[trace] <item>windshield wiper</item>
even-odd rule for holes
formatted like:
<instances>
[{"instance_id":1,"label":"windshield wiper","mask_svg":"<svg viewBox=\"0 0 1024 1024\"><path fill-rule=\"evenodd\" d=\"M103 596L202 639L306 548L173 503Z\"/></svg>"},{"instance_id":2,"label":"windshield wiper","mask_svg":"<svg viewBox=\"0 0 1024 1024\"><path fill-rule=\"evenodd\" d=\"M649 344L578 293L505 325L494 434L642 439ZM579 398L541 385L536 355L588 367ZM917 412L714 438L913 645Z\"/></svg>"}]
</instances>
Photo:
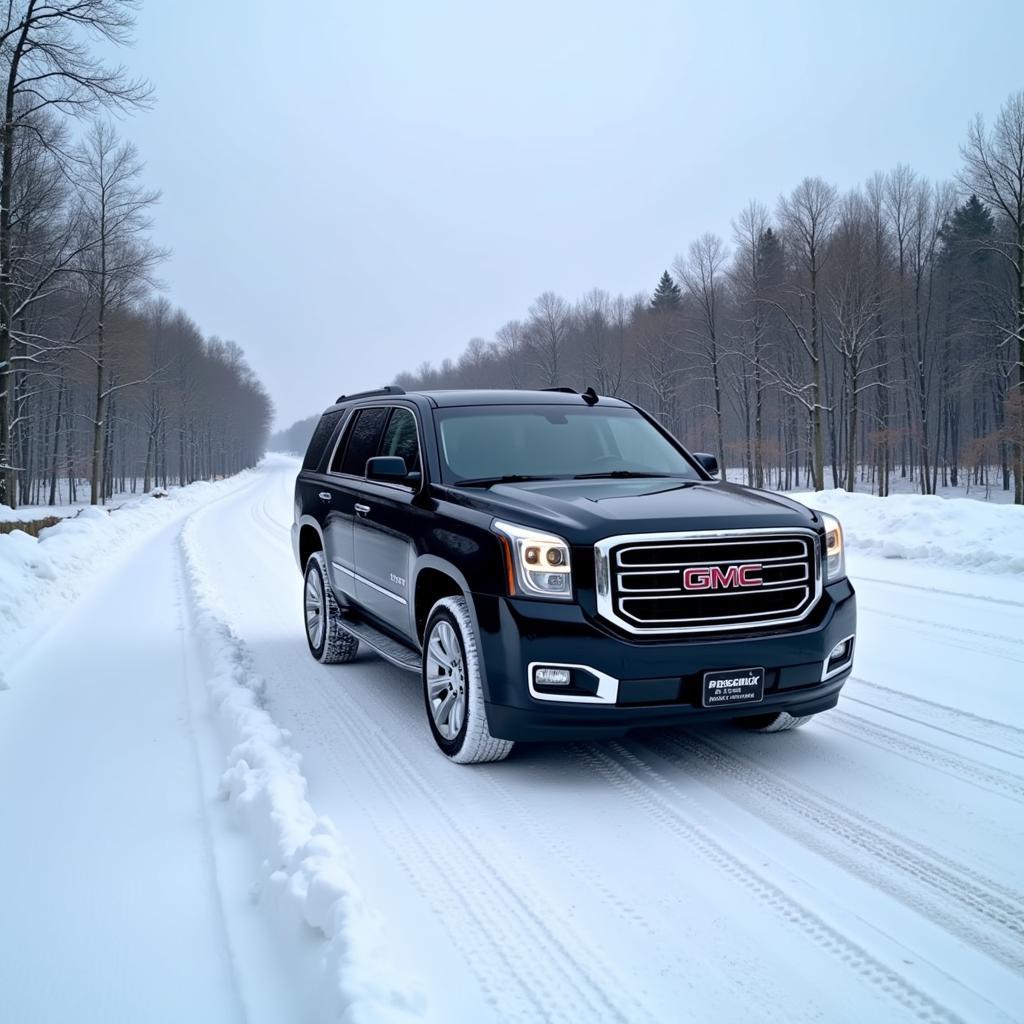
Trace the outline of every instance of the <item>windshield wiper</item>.
<instances>
[{"instance_id":1,"label":"windshield wiper","mask_svg":"<svg viewBox=\"0 0 1024 1024\"><path fill-rule=\"evenodd\" d=\"M561 478L551 476L516 474L509 474L501 476L474 478L455 481L452 486L461 487L489 487L497 484L552 480Z\"/></svg>"},{"instance_id":2,"label":"windshield wiper","mask_svg":"<svg viewBox=\"0 0 1024 1024\"><path fill-rule=\"evenodd\" d=\"M574 475L573 479L580 480L589 479L612 478L624 479L625 478L666 478L674 476L674 474L655 472L646 472L631 470L623 470L619 469L581 474Z\"/></svg>"}]
</instances>

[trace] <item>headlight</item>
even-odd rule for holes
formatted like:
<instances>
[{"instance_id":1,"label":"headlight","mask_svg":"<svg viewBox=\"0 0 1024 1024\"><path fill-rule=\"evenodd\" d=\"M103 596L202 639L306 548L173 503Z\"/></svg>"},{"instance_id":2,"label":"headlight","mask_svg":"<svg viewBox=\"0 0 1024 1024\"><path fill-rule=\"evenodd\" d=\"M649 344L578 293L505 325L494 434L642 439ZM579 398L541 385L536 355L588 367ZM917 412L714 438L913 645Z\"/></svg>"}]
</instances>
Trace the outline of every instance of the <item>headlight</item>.
<instances>
[{"instance_id":1,"label":"headlight","mask_svg":"<svg viewBox=\"0 0 1024 1024\"><path fill-rule=\"evenodd\" d=\"M521 596L569 599L572 595L571 569L569 547L562 538L529 528L495 520L493 528L501 540L505 556L510 594Z\"/></svg>"},{"instance_id":2,"label":"headlight","mask_svg":"<svg viewBox=\"0 0 1024 1024\"><path fill-rule=\"evenodd\" d=\"M828 584L844 577L846 573L843 536L841 524L835 517L825 513L820 513L824 522L826 537L826 555L825 578Z\"/></svg>"}]
</instances>

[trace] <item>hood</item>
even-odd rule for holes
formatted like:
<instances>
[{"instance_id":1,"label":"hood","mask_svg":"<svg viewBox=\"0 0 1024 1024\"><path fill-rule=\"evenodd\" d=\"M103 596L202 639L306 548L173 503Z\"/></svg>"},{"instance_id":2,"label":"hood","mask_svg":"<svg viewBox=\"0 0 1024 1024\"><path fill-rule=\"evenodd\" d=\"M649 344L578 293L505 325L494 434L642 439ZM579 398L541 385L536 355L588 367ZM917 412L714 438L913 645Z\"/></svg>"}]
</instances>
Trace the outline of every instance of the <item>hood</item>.
<instances>
[{"instance_id":1,"label":"hood","mask_svg":"<svg viewBox=\"0 0 1024 1024\"><path fill-rule=\"evenodd\" d=\"M496 485L475 495L474 506L525 525L535 526L562 533L570 543L589 544L608 536L627 533L782 527L815 527L819 518L802 504L781 495L718 481L685 481L661 479L606 479L578 481L572 480L543 481Z\"/></svg>"}]
</instances>

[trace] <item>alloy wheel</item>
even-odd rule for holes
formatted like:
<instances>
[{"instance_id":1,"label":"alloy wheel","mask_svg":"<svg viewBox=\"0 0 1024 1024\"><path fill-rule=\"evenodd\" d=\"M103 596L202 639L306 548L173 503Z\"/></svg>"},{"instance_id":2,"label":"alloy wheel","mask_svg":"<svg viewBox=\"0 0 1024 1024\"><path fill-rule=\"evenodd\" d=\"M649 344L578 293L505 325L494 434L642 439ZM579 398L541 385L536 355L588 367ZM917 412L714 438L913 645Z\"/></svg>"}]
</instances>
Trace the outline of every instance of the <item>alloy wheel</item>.
<instances>
[{"instance_id":1,"label":"alloy wheel","mask_svg":"<svg viewBox=\"0 0 1024 1024\"><path fill-rule=\"evenodd\" d=\"M460 644L454 628L447 619L439 619L435 624L428 639L426 657L427 692L431 712L435 726L442 737L450 742L455 740L465 720L467 699L464 661Z\"/></svg>"}]
</instances>

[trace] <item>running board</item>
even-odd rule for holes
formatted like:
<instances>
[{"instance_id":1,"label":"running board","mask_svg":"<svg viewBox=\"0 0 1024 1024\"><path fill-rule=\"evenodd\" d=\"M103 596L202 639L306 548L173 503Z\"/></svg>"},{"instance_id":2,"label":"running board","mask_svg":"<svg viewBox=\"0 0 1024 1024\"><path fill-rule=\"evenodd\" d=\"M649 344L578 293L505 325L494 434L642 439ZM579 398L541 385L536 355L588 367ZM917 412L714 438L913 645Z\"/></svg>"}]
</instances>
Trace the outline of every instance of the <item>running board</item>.
<instances>
[{"instance_id":1,"label":"running board","mask_svg":"<svg viewBox=\"0 0 1024 1024\"><path fill-rule=\"evenodd\" d=\"M417 651L364 621L343 615L343 627L384 659L396 666L410 672L421 673L421 657Z\"/></svg>"}]
</instances>

